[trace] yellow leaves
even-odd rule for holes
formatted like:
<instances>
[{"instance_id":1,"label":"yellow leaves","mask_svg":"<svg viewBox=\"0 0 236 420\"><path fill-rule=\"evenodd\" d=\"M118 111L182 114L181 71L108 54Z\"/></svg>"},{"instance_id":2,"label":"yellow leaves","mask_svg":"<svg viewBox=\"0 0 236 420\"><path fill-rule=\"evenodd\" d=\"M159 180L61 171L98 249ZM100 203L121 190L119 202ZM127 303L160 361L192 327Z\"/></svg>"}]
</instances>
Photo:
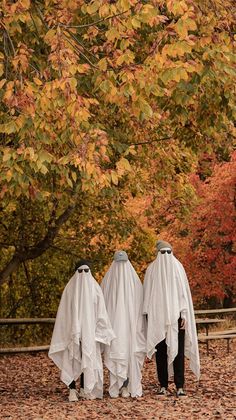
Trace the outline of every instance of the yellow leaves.
<instances>
[{"instance_id":1,"label":"yellow leaves","mask_svg":"<svg viewBox=\"0 0 236 420\"><path fill-rule=\"evenodd\" d=\"M40 162L44 162L51 163L53 160L53 155L46 151L48 150L43 150L39 152L38 153L38 159Z\"/></svg>"},{"instance_id":2,"label":"yellow leaves","mask_svg":"<svg viewBox=\"0 0 236 420\"><path fill-rule=\"evenodd\" d=\"M129 0L120 0L119 3L120 6L122 11L126 11L126 10L130 9L131 5Z\"/></svg>"},{"instance_id":3,"label":"yellow leaves","mask_svg":"<svg viewBox=\"0 0 236 420\"><path fill-rule=\"evenodd\" d=\"M135 146L130 146L126 151L124 154L125 156L129 154L134 155L136 155L137 152L136 151Z\"/></svg>"},{"instance_id":4,"label":"yellow leaves","mask_svg":"<svg viewBox=\"0 0 236 420\"><path fill-rule=\"evenodd\" d=\"M77 176L76 172L73 172L72 170L71 175L71 176L74 182L78 181L77 180Z\"/></svg>"},{"instance_id":5,"label":"yellow leaves","mask_svg":"<svg viewBox=\"0 0 236 420\"><path fill-rule=\"evenodd\" d=\"M12 81L10 82L7 83L7 84L5 93L3 98L6 102L7 101L13 96L14 82Z\"/></svg>"},{"instance_id":6,"label":"yellow leaves","mask_svg":"<svg viewBox=\"0 0 236 420\"><path fill-rule=\"evenodd\" d=\"M192 19L188 17L183 16L183 17L179 19L175 25L173 26L180 39L186 39L188 36L188 32L191 31L195 31L197 28L196 22Z\"/></svg>"},{"instance_id":7,"label":"yellow leaves","mask_svg":"<svg viewBox=\"0 0 236 420\"><path fill-rule=\"evenodd\" d=\"M99 16L102 18L107 17L110 13L110 9L109 4L105 4L107 3L104 4L99 7Z\"/></svg>"},{"instance_id":8,"label":"yellow leaves","mask_svg":"<svg viewBox=\"0 0 236 420\"><path fill-rule=\"evenodd\" d=\"M12 60L12 64L14 69L22 73L26 73L27 69L28 71L29 63L29 59L33 50L31 49L25 44L21 42L18 45L16 54L15 55Z\"/></svg>"},{"instance_id":9,"label":"yellow leaves","mask_svg":"<svg viewBox=\"0 0 236 420\"><path fill-rule=\"evenodd\" d=\"M204 48L205 46L210 45L211 45L212 41L212 38L209 36L204 36L200 38L198 42L200 46Z\"/></svg>"},{"instance_id":10,"label":"yellow leaves","mask_svg":"<svg viewBox=\"0 0 236 420\"><path fill-rule=\"evenodd\" d=\"M104 80L100 85L100 90L103 92L109 94L106 97L107 101L108 100L112 99L111 100L116 96L117 92L117 88L113 85L111 81L107 80Z\"/></svg>"},{"instance_id":11,"label":"yellow leaves","mask_svg":"<svg viewBox=\"0 0 236 420\"><path fill-rule=\"evenodd\" d=\"M137 16L136 16L131 19L131 23L133 27L134 28L136 29L141 28L141 23Z\"/></svg>"},{"instance_id":12,"label":"yellow leaves","mask_svg":"<svg viewBox=\"0 0 236 420\"><path fill-rule=\"evenodd\" d=\"M6 79L2 79L0 82L0 88L1 90L4 85L6 81Z\"/></svg>"},{"instance_id":13,"label":"yellow leaves","mask_svg":"<svg viewBox=\"0 0 236 420\"><path fill-rule=\"evenodd\" d=\"M2 63L0 63L0 77L3 75L4 71L4 64Z\"/></svg>"},{"instance_id":14,"label":"yellow leaves","mask_svg":"<svg viewBox=\"0 0 236 420\"><path fill-rule=\"evenodd\" d=\"M25 115L20 114L15 120L16 121L14 121L16 125L18 130L16 131L19 131L24 125L27 119Z\"/></svg>"},{"instance_id":15,"label":"yellow leaves","mask_svg":"<svg viewBox=\"0 0 236 420\"><path fill-rule=\"evenodd\" d=\"M150 4L144 4L138 16L140 21L147 24L151 26L155 23L155 19L158 14L157 9L157 8Z\"/></svg>"},{"instance_id":16,"label":"yellow leaves","mask_svg":"<svg viewBox=\"0 0 236 420\"><path fill-rule=\"evenodd\" d=\"M188 74L184 67L177 67L175 68L171 68L164 71L160 74L160 78L165 85L166 85L171 81L179 82L181 79L187 81L188 79Z\"/></svg>"},{"instance_id":17,"label":"yellow leaves","mask_svg":"<svg viewBox=\"0 0 236 420\"><path fill-rule=\"evenodd\" d=\"M106 32L106 36L109 42L110 41L115 41L116 39L120 39L121 37L121 35L116 28L117 27L113 27Z\"/></svg>"},{"instance_id":18,"label":"yellow leaves","mask_svg":"<svg viewBox=\"0 0 236 420\"><path fill-rule=\"evenodd\" d=\"M77 72L81 74L84 74L89 72L90 70L90 65L85 63L83 64L78 64L76 67Z\"/></svg>"},{"instance_id":19,"label":"yellow leaves","mask_svg":"<svg viewBox=\"0 0 236 420\"><path fill-rule=\"evenodd\" d=\"M111 171L110 176L111 174L111 180L114 185L118 185L119 180L116 172L115 171Z\"/></svg>"},{"instance_id":20,"label":"yellow leaves","mask_svg":"<svg viewBox=\"0 0 236 420\"><path fill-rule=\"evenodd\" d=\"M90 176L94 173L95 168L93 164L91 162L87 161L85 166L87 174Z\"/></svg>"},{"instance_id":21,"label":"yellow leaves","mask_svg":"<svg viewBox=\"0 0 236 420\"><path fill-rule=\"evenodd\" d=\"M150 91L154 96L159 97L163 97L165 94L165 92L163 88L158 85L155 85L151 87Z\"/></svg>"},{"instance_id":22,"label":"yellow leaves","mask_svg":"<svg viewBox=\"0 0 236 420\"><path fill-rule=\"evenodd\" d=\"M77 85L77 82L76 78L73 77L69 79L69 83L72 90L75 90Z\"/></svg>"},{"instance_id":23,"label":"yellow leaves","mask_svg":"<svg viewBox=\"0 0 236 420\"><path fill-rule=\"evenodd\" d=\"M18 131L17 125L15 124L14 120L12 120L4 124L0 124L0 133L11 134Z\"/></svg>"},{"instance_id":24,"label":"yellow leaves","mask_svg":"<svg viewBox=\"0 0 236 420\"><path fill-rule=\"evenodd\" d=\"M37 162L37 165L40 171L43 175L46 175L48 173L48 169L43 163L39 162Z\"/></svg>"},{"instance_id":25,"label":"yellow leaves","mask_svg":"<svg viewBox=\"0 0 236 420\"><path fill-rule=\"evenodd\" d=\"M138 96L137 100L133 103L133 111L136 116L141 120L151 118L153 114L152 108L151 107L145 98L141 96Z\"/></svg>"},{"instance_id":26,"label":"yellow leaves","mask_svg":"<svg viewBox=\"0 0 236 420\"><path fill-rule=\"evenodd\" d=\"M183 56L187 53L190 53L192 50L194 43L190 41L178 41L172 44L167 44L163 47L162 51L162 55L164 59L165 58L167 54L170 57L179 57Z\"/></svg>"},{"instance_id":27,"label":"yellow leaves","mask_svg":"<svg viewBox=\"0 0 236 420\"><path fill-rule=\"evenodd\" d=\"M132 170L131 166L129 162L126 158L122 157L117 163L116 165L117 169L118 175L121 176L125 173L127 172L131 172Z\"/></svg>"},{"instance_id":28,"label":"yellow leaves","mask_svg":"<svg viewBox=\"0 0 236 420\"><path fill-rule=\"evenodd\" d=\"M170 12L173 13L174 16L182 15L183 14L187 11L189 7L186 1L182 0L167 0L167 7Z\"/></svg>"},{"instance_id":29,"label":"yellow leaves","mask_svg":"<svg viewBox=\"0 0 236 420\"><path fill-rule=\"evenodd\" d=\"M33 80L37 86L41 86L42 85L42 81L39 79L35 77L34 76Z\"/></svg>"},{"instance_id":30,"label":"yellow leaves","mask_svg":"<svg viewBox=\"0 0 236 420\"><path fill-rule=\"evenodd\" d=\"M53 39L54 38L56 34L56 30L54 29L50 29L46 34L44 37L45 42L48 44L50 44Z\"/></svg>"},{"instance_id":31,"label":"yellow leaves","mask_svg":"<svg viewBox=\"0 0 236 420\"><path fill-rule=\"evenodd\" d=\"M10 148L5 148L1 151L3 152L3 156L2 161L5 162L6 162L10 160L12 156Z\"/></svg>"},{"instance_id":32,"label":"yellow leaves","mask_svg":"<svg viewBox=\"0 0 236 420\"><path fill-rule=\"evenodd\" d=\"M97 12L99 8L100 2L99 0L96 0L92 1L88 6L87 4L86 10L89 15L91 15Z\"/></svg>"},{"instance_id":33,"label":"yellow leaves","mask_svg":"<svg viewBox=\"0 0 236 420\"><path fill-rule=\"evenodd\" d=\"M35 152L33 148L31 147L27 147L27 149L26 147L24 151L24 155L27 159L27 156L29 156L30 160L34 161L37 160L38 156L39 155L35 154Z\"/></svg>"},{"instance_id":34,"label":"yellow leaves","mask_svg":"<svg viewBox=\"0 0 236 420\"><path fill-rule=\"evenodd\" d=\"M19 2L21 6L25 9L29 9L30 5L30 0L20 0Z\"/></svg>"},{"instance_id":35,"label":"yellow leaves","mask_svg":"<svg viewBox=\"0 0 236 420\"><path fill-rule=\"evenodd\" d=\"M130 64L134 62L135 56L133 52L131 50L127 49L124 54L121 54L116 61L116 63L118 66L124 64L122 63Z\"/></svg>"},{"instance_id":36,"label":"yellow leaves","mask_svg":"<svg viewBox=\"0 0 236 420\"><path fill-rule=\"evenodd\" d=\"M97 64L98 68L102 71L106 71L107 69L107 59L105 58L101 59Z\"/></svg>"}]
</instances>

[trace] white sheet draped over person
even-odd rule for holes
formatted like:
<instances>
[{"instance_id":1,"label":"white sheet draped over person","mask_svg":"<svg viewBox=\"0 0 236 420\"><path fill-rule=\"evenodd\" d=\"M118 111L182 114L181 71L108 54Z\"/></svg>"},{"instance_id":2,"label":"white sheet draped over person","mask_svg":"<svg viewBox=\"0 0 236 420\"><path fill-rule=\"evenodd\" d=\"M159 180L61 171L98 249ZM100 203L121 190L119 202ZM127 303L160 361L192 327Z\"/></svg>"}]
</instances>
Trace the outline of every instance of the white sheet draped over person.
<instances>
[{"instance_id":1,"label":"white sheet draped over person","mask_svg":"<svg viewBox=\"0 0 236 420\"><path fill-rule=\"evenodd\" d=\"M148 266L144 280L144 298L143 313L147 315L147 355L150 359L156 351L156 346L164 340L165 340L167 352L168 376L170 377L173 372L173 364L178 352L178 337L181 330L179 323L185 324L184 350L183 357L186 356L190 361L190 368L199 380L200 373L200 366L197 336L195 320L191 294L186 274L182 265L173 254L171 245L163 241L157 241L157 258Z\"/></svg>"},{"instance_id":2,"label":"white sheet draped over person","mask_svg":"<svg viewBox=\"0 0 236 420\"><path fill-rule=\"evenodd\" d=\"M61 380L68 386L83 374L83 397L88 398L103 398L103 368L101 354L101 344L109 345L114 337L114 334L106 310L103 294L101 288L92 275L90 270L89 263L85 260L81 260L75 273L66 286L63 292L57 313L56 319L49 352L49 356L59 368L61 372ZM75 394L73 399L68 398L71 401L77 401Z\"/></svg>"},{"instance_id":3,"label":"white sheet draped over person","mask_svg":"<svg viewBox=\"0 0 236 420\"><path fill-rule=\"evenodd\" d=\"M135 397L142 396L141 371L143 365L145 354L144 319L142 314L143 296L143 288L140 280L132 265L129 260L125 251L117 251L114 256L114 260L111 265L102 282L101 287L103 291L107 310L116 338L111 342L110 346L106 346L104 354L104 362L110 373L110 383L109 392L110 396L114 398L118 397L119 393L124 397L130 396Z\"/></svg>"}]
</instances>

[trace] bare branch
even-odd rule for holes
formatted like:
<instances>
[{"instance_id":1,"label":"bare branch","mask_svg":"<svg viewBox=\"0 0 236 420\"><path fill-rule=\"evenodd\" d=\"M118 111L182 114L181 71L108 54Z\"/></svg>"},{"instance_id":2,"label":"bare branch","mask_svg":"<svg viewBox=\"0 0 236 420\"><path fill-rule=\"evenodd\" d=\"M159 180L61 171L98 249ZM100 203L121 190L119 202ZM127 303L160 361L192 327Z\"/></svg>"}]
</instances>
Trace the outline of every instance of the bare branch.
<instances>
[{"instance_id":1,"label":"bare branch","mask_svg":"<svg viewBox=\"0 0 236 420\"><path fill-rule=\"evenodd\" d=\"M14 56L15 54L16 56L16 51L12 40L8 31L6 27L3 23L4 22L0 22L0 24L2 27L5 33L6 33L12 48Z\"/></svg>"},{"instance_id":2,"label":"bare branch","mask_svg":"<svg viewBox=\"0 0 236 420\"><path fill-rule=\"evenodd\" d=\"M169 136L153 140L149 141L151 140L148 141L135 143L129 143L129 145L133 145L137 146L140 145L151 144L156 142L160 142L166 140L173 140L174 136L174 135L170 136Z\"/></svg>"},{"instance_id":3,"label":"bare branch","mask_svg":"<svg viewBox=\"0 0 236 420\"><path fill-rule=\"evenodd\" d=\"M91 66L92 67L96 69L97 70L99 70L98 67L95 66L91 61L77 46L73 44L66 34L64 33L65 36L67 40L70 44L75 50L78 56L80 55L84 57L84 58Z\"/></svg>"},{"instance_id":4,"label":"bare branch","mask_svg":"<svg viewBox=\"0 0 236 420\"><path fill-rule=\"evenodd\" d=\"M22 263L28 260L34 259L42 255L46 250L50 248L60 228L69 218L75 208L75 204L71 204L73 205L68 206L66 210L50 225L46 234L45 237L34 246L25 250L20 251L16 251L9 263L5 267L0 273L0 284L3 284L8 278L18 267Z\"/></svg>"},{"instance_id":5,"label":"bare branch","mask_svg":"<svg viewBox=\"0 0 236 420\"><path fill-rule=\"evenodd\" d=\"M66 29L66 32L70 34L69 35L73 38L75 42L79 44L84 50L85 51L89 54L92 55L96 60L97 58L92 52L87 49L81 41L79 41L79 40L70 30Z\"/></svg>"},{"instance_id":6,"label":"bare branch","mask_svg":"<svg viewBox=\"0 0 236 420\"><path fill-rule=\"evenodd\" d=\"M122 15L130 11L130 9L127 9L126 11L118 13L119 14L112 15L98 20L94 22L91 22L87 24L79 25L68 25L60 24L60 26L63 26L65 28L86 28L92 26L96 26L96 25L105 21Z\"/></svg>"}]
</instances>

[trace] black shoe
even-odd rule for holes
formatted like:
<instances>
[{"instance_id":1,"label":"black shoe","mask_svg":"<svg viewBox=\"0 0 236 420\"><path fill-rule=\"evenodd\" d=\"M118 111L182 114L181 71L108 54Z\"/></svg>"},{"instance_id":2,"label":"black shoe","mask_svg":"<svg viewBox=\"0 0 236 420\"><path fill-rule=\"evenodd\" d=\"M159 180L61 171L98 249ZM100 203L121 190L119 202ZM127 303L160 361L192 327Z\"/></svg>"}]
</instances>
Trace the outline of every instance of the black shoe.
<instances>
[{"instance_id":1,"label":"black shoe","mask_svg":"<svg viewBox=\"0 0 236 420\"><path fill-rule=\"evenodd\" d=\"M161 387L157 394L161 396L167 396L167 389L165 387Z\"/></svg>"},{"instance_id":2,"label":"black shoe","mask_svg":"<svg viewBox=\"0 0 236 420\"><path fill-rule=\"evenodd\" d=\"M186 394L183 389L184 388L178 388L177 391L177 397L187 396L186 395Z\"/></svg>"}]
</instances>

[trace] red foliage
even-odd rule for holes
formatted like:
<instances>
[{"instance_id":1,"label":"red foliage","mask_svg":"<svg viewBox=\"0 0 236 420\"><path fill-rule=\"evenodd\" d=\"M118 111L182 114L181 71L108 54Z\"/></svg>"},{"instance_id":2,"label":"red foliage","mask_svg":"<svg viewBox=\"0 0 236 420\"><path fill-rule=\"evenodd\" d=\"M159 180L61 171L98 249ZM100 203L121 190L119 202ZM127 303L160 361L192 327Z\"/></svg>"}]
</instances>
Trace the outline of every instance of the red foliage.
<instances>
[{"instance_id":1,"label":"red foliage","mask_svg":"<svg viewBox=\"0 0 236 420\"><path fill-rule=\"evenodd\" d=\"M190 283L194 302L200 305L204 303L212 303L214 306L218 301L226 306L235 304L236 280L236 162L236 151L231 156L231 161L221 164L216 164L212 169L212 176L203 182L197 174L191 174L190 179L200 200L187 220L181 222L177 219L168 226L166 230L161 232L162 239L168 240L174 247L175 254L185 267Z\"/></svg>"},{"instance_id":2,"label":"red foliage","mask_svg":"<svg viewBox=\"0 0 236 420\"><path fill-rule=\"evenodd\" d=\"M235 226L236 216L236 152L234 152L230 162L216 165L213 171L212 176L199 186L200 182L194 179L194 183L200 196L200 202L193 213L188 226L188 236L185 240L189 248L185 245L184 263L191 279L191 283L196 295L201 298L208 297L224 298L228 295L232 300L235 295L236 285L236 230Z\"/></svg>"}]
</instances>

